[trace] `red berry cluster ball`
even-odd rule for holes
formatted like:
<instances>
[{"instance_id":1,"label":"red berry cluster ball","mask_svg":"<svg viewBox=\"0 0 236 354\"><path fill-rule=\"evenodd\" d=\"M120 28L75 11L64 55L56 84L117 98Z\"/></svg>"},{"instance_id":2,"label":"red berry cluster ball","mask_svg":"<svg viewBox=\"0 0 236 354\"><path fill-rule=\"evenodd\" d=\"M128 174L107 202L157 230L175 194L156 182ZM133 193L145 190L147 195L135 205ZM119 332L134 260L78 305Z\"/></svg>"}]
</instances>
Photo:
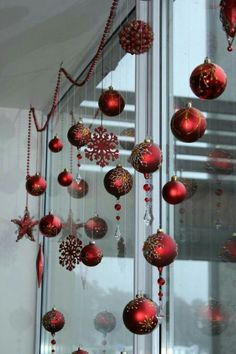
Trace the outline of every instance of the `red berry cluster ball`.
<instances>
[{"instance_id":1,"label":"red berry cluster ball","mask_svg":"<svg viewBox=\"0 0 236 354\"><path fill-rule=\"evenodd\" d=\"M119 41L122 48L127 52L131 54L139 54L144 53L148 51L152 45L154 36L153 33L152 29L149 24L144 22L140 20L133 20L127 24L123 27L119 34Z\"/></svg>"}]
</instances>

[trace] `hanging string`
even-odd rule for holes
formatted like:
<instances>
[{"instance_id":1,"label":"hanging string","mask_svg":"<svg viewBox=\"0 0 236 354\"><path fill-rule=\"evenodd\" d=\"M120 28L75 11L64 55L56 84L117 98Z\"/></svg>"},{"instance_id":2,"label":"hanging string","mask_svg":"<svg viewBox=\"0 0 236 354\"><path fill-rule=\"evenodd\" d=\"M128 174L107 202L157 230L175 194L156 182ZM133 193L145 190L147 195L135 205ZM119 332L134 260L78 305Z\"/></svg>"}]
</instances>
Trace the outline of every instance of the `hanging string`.
<instances>
[{"instance_id":1,"label":"hanging string","mask_svg":"<svg viewBox=\"0 0 236 354\"><path fill-rule=\"evenodd\" d=\"M26 167L26 181L30 176L30 165L31 147L31 138L32 126L31 113L29 110L28 117L28 127L27 144L27 150ZM26 208L28 208L28 193L26 190Z\"/></svg>"}]
</instances>

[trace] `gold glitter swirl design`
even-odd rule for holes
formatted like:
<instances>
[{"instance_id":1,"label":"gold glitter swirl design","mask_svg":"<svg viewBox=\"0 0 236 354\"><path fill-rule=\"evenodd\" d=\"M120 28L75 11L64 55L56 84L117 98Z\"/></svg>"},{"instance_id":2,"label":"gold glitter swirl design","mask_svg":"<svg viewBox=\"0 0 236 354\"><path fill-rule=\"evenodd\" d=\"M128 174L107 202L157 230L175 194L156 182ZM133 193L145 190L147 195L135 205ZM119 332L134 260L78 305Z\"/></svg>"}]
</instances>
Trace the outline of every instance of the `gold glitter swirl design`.
<instances>
[{"instance_id":1,"label":"gold glitter swirl design","mask_svg":"<svg viewBox=\"0 0 236 354\"><path fill-rule=\"evenodd\" d=\"M198 138L202 137L201 136L201 125L203 118L205 121L205 118L200 111L193 108L185 108L180 110L174 114L174 119L172 119L171 124L172 131L176 132L176 133L180 138L182 135L182 131L176 128L175 124L175 120L179 119L187 121L191 120L193 114L197 119L197 123L192 130L191 130L184 134L186 135L190 135L196 131L198 132Z\"/></svg>"},{"instance_id":2,"label":"gold glitter swirl design","mask_svg":"<svg viewBox=\"0 0 236 354\"><path fill-rule=\"evenodd\" d=\"M135 146L133 150L132 149L131 158L130 156L131 163L135 170L139 171L139 166L141 165L145 167L147 166L147 164L143 159L143 154L147 154L150 155L152 154L147 147L151 144L144 142Z\"/></svg>"},{"instance_id":3,"label":"gold glitter swirl design","mask_svg":"<svg viewBox=\"0 0 236 354\"><path fill-rule=\"evenodd\" d=\"M53 334L56 332L57 332L63 328L65 323L65 321L64 317L62 313L53 308L52 310L46 313L43 317L42 324L43 322L43 327L49 332Z\"/></svg>"},{"instance_id":4,"label":"gold glitter swirl design","mask_svg":"<svg viewBox=\"0 0 236 354\"><path fill-rule=\"evenodd\" d=\"M159 232L156 234L150 235L144 243L143 248L143 254L145 258L148 262L152 264L162 259L161 255L157 252L158 247L159 248L163 248L163 241L164 237L162 233L160 232Z\"/></svg>"},{"instance_id":5,"label":"gold glitter swirl design","mask_svg":"<svg viewBox=\"0 0 236 354\"><path fill-rule=\"evenodd\" d=\"M141 331L147 333L151 332L156 325L157 324L157 320L156 316L150 316L152 317L145 316L145 318L143 322L139 322L139 323L141 326L140 332Z\"/></svg>"},{"instance_id":6,"label":"gold glitter swirl design","mask_svg":"<svg viewBox=\"0 0 236 354\"><path fill-rule=\"evenodd\" d=\"M128 193L132 188L133 184L133 180L131 175L128 171L121 167L117 167L111 172L110 177L110 184L111 188L113 188L117 190L118 194L123 195ZM121 181L120 186L117 185L117 180Z\"/></svg>"}]
</instances>

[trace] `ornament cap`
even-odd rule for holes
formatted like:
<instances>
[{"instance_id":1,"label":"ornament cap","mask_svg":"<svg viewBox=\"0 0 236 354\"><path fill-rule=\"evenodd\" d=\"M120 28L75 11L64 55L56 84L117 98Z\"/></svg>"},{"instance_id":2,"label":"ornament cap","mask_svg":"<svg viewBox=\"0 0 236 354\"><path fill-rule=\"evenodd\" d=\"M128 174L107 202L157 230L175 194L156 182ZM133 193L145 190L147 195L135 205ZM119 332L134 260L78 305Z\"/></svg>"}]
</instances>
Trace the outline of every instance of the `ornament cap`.
<instances>
[{"instance_id":1,"label":"ornament cap","mask_svg":"<svg viewBox=\"0 0 236 354\"><path fill-rule=\"evenodd\" d=\"M113 90L113 88L114 87L110 86L109 85L108 90Z\"/></svg>"},{"instance_id":2,"label":"ornament cap","mask_svg":"<svg viewBox=\"0 0 236 354\"><path fill-rule=\"evenodd\" d=\"M144 139L144 143L151 143L152 141L153 140L149 137L147 137Z\"/></svg>"},{"instance_id":3,"label":"ornament cap","mask_svg":"<svg viewBox=\"0 0 236 354\"><path fill-rule=\"evenodd\" d=\"M179 178L175 175L171 177L171 181L177 181L178 179Z\"/></svg>"},{"instance_id":4,"label":"ornament cap","mask_svg":"<svg viewBox=\"0 0 236 354\"><path fill-rule=\"evenodd\" d=\"M95 243L95 241L90 241L89 243L90 245L94 245Z\"/></svg>"},{"instance_id":5,"label":"ornament cap","mask_svg":"<svg viewBox=\"0 0 236 354\"><path fill-rule=\"evenodd\" d=\"M206 57L204 61L204 65L205 64L211 63L211 59L208 57Z\"/></svg>"},{"instance_id":6,"label":"ornament cap","mask_svg":"<svg viewBox=\"0 0 236 354\"><path fill-rule=\"evenodd\" d=\"M79 117L77 124L80 125L78 124L83 124L83 118L81 117Z\"/></svg>"},{"instance_id":7,"label":"ornament cap","mask_svg":"<svg viewBox=\"0 0 236 354\"><path fill-rule=\"evenodd\" d=\"M66 168L64 168L63 172L68 172L70 171Z\"/></svg>"},{"instance_id":8,"label":"ornament cap","mask_svg":"<svg viewBox=\"0 0 236 354\"><path fill-rule=\"evenodd\" d=\"M186 108L192 108L192 102L189 102L186 104Z\"/></svg>"},{"instance_id":9,"label":"ornament cap","mask_svg":"<svg viewBox=\"0 0 236 354\"><path fill-rule=\"evenodd\" d=\"M122 168L122 165L120 163L116 165L116 168Z\"/></svg>"},{"instance_id":10,"label":"ornament cap","mask_svg":"<svg viewBox=\"0 0 236 354\"><path fill-rule=\"evenodd\" d=\"M165 231L161 228L160 227L157 231L157 233L163 233Z\"/></svg>"}]
</instances>

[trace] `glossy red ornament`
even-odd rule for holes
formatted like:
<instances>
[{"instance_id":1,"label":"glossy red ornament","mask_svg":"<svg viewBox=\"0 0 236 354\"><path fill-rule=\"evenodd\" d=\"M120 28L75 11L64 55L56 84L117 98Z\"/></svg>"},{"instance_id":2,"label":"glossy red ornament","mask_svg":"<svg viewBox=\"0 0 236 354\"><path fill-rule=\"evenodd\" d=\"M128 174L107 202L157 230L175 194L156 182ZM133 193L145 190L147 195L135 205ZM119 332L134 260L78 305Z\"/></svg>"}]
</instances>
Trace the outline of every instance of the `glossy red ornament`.
<instances>
[{"instance_id":1,"label":"glossy red ornament","mask_svg":"<svg viewBox=\"0 0 236 354\"><path fill-rule=\"evenodd\" d=\"M127 139L127 138L130 140L126 141L122 139L119 139L120 144L122 148L128 150L132 150L134 148L135 144L135 129L133 128L126 128L128 129L124 129L120 134L121 137Z\"/></svg>"},{"instance_id":2,"label":"glossy red ornament","mask_svg":"<svg viewBox=\"0 0 236 354\"><path fill-rule=\"evenodd\" d=\"M62 141L61 140L58 136L54 136L54 138L50 140L49 144L49 148L52 152L56 153L60 152L63 148L63 146L64 146Z\"/></svg>"},{"instance_id":3,"label":"glossy red ornament","mask_svg":"<svg viewBox=\"0 0 236 354\"><path fill-rule=\"evenodd\" d=\"M44 328L53 335L64 327L65 321L63 314L55 309L56 308L52 308L52 310L48 312L43 316L42 323Z\"/></svg>"},{"instance_id":4,"label":"glossy red ornament","mask_svg":"<svg viewBox=\"0 0 236 354\"><path fill-rule=\"evenodd\" d=\"M167 234L165 234L162 229L158 230L157 229L157 233L149 236L148 237L143 246L143 254L148 263L154 266L159 267L163 267L168 265L173 262L177 255L177 245L173 238Z\"/></svg>"},{"instance_id":5,"label":"glossy red ornament","mask_svg":"<svg viewBox=\"0 0 236 354\"><path fill-rule=\"evenodd\" d=\"M185 185L182 182L178 181L177 177L175 176L174 175L171 179L171 181L167 182L162 189L162 195L165 201L170 204L178 204L180 203L186 198L187 192Z\"/></svg>"},{"instance_id":6,"label":"glossy red ornament","mask_svg":"<svg viewBox=\"0 0 236 354\"><path fill-rule=\"evenodd\" d=\"M62 226L61 220L56 216L50 213L49 214L41 218L40 222L39 223L39 229L42 234L47 237L54 237L58 235L60 233Z\"/></svg>"},{"instance_id":7,"label":"glossy red ornament","mask_svg":"<svg viewBox=\"0 0 236 354\"><path fill-rule=\"evenodd\" d=\"M232 44L234 40L236 32L236 0L221 0L220 5L220 18L222 22L223 28L226 33L226 36L228 44L228 51L232 51L233 49Z\"/></svg>"},{"instance_id":8,"label":"glossy red ornament","mask_svg":"<svg viewBox=\"0 0 236 354\"><path fill-rule=\"evenodd\" d=\"M158 145L157 145L153 143L149 139L145 139L142 143L136 145L132 151L130 159L130 162L136 171L146 174L152 173L159 169L161 165L162 161L162 153Z\"/></svg>"},{"instance_id":9,"label":"glossy red ornament","mask_svg":"<svg viewBox=\"0 0 236 354\"><path fill-rule=\"evenodd\" d=\"M219 66L211 62L209 58L206 58L203 64L196 67L191 74L190 79L190 86L194 94L198 97L204 99L214 99L220 96L224 92L227 82L227 77L223 69Z\"/></svg>"},{"instance_id":10,"label":"glossy red ornament","mask_svg":"<svg viewBox=\"0 0 236 354\"><path fill-rule=\"evenodd\" d=\"M71 196L72 197L78 199L82 198L86 195L87 195L89 187L87 182L85 180L81 179L77 180L73 180L69 187L68 186L68 191Z\"/></svg>"},{"instance_id":11,"label":"glossy red ornament","mask_svg":"<svg viewBox=\"0 0 236 354\"><path fill-rule=\"evenodd\" d=\"M104 178L104 185L108 193L112 194L113 195L118 199L122 196L128 193L129 193L132 188L133 184L133 179L130 173L120 165L117 165L116 167L107 172Z\"/></svg>"},{"instance_id":12,"label":"glossy red ornament","mask_svg":"<svg viewBox=\"0 0 236 354\"><path fill-rule=\"evenodd\" d=\"M84 146L90 141L91 135L90 129L83 124L81 119L79 122L74 125L68 130L67 137L69 141L72 145L77 147L78 148L82 148L80 147Z\"/></svg>"},{"instance_id":13,"label":"glossy red ornament","mask_svg":"<svg viewBox=\"0 0 236 354\"><path fill-rule=\"evenodd\" d=\"M103 238L106 235L108 228L106 221L98 216L96 216L91 218L85 223L84 228L85 232L88 237L95 240Z\"/></svg>"},{"instance_id":14,"label":"glossy red ornament","mask_svg":"<svg viewBox=\"0 0 236 354\"><path fill-rule=\"evenodd\" d=\"M38 284L38 288L42 287L41 286L43 274L44 266L44 258L43 251L41 243L40 242L39 246L37 258L36 262L37 278Z\"/></svg>"},{"instance_id":15,"label":"glossy red ornament","mask_svg":"<svg viewBox=\"0 0 236 354\"><path fill-rule=\"evenodd\" d=\"M84 246L82 250L80 255L82 263L88 266L92 267L97 265L101 262L103 255L102 251L94 242L90 242L88 245Z\"/></svg>"},{"instance_id":16,"label":"glossy red ornament","mask_svg":"<svg viewBox=\"0 0 236 354\"><path fill-rule=\"evenodd\" d=\"M119 33L119 41L121 46L127 53L134 54L139 54L147 52L151 47L153 43L154 36L153 31L150 25L144 21L138 20L134 20L124 25L124 26Z\"/></svg>"},{"instance_id":17,"label":"glossy red ornament","mask_svg":"<svg viewBox=\"0 0 236 354\"><path fill-rule=\"evenodd\" d=\"M27 177L26 184L26 189L29 194L33 196L38 196L42 195L45 191L47 186L47 184L44 178L37 173L33 176L31 176Z\"/></svg>"},{"instance_id":18,"label":"glossy red ornament","mask_svg":"<svg viewBox=\"0 0 236 354\"><path fill-rule=\"evenodd\" d=\"M113 117L118 115L124 110L125 104L124 98L122 96L119 92L115 90L110 86L108 90L105 91L100 95L98 103L100 109L105 115Z\"/></svg>"},{"instance_id":19,"label":"glossy red ornament","mask_svg":"<svg viewBox=\"0 0 236 354\"><path fill-rule=\"evenodd\" d=\"M104 334L105 335L113 330L116 326L116 319L114 315L110 312L106 311L101 311L103 312L98 313L95 318L94 321L94 325L96 330Z\"/></svg>"},{"instance_id":20,"label":"glossy red ornament","mask_svg":"<svg viewBox=\"0 0 236 354\"><path fill-rule=\"evenodd\" d=\"M61 172L58 176L58 183L62 186L66 187L70 185L71 185L71 184L73 180L73 176L67 169L63 169L65 170Z\"/></svg>"},{"instance_id":21,"label":"glossy red ornament","mask_svg":"<svg viewBox=\"0 0 236 354\"><path fill-rule=\"evenodd\" d=\"M171 120L171 130L173 134L178 140L189 143L197 141L198 139L202 137L205 131L206 127L206 120L203 114L198 110L192 107L191 103L187 103L186 108L182 108L175 112Z\"/></svg>"},{"instance_id":22,"label":"glossy red ornament","mask_svg":"<svg viewBox=\"0 0 236 354\"><path fill-rule=\"evenodd\" d=\"M78 350L75 351L71 354L88 354L90 353L86 351L79 347Z\"/></svg>"},{"instance_id":23,"label":"glossy red ornament","mask_svg":"<svg viewBox=\"0 0 236 354\"><path fill-rule=\"evenodd\" d=\"M206 168L208 172L212 173L221 174L231 174L233 171L234 166L233 163L233 157L231 153L222 149L216 149L212 150L208 155L208 160L205 165Z\"/></svg>"},{"instance_id":24,"label":"glossy red ornament","mask_svg":"<svg viewBox=\"0 0 236 354\"><path fill-rule=\"evenodd\" d=\"M135 334L147 334L152 332L156 327L158 323L158 308L156 303L149 299L141 295L136 295L136 298L130 301L125 307L123 311L123 321L128 330Z\"/></svg>"}]
</instances>

